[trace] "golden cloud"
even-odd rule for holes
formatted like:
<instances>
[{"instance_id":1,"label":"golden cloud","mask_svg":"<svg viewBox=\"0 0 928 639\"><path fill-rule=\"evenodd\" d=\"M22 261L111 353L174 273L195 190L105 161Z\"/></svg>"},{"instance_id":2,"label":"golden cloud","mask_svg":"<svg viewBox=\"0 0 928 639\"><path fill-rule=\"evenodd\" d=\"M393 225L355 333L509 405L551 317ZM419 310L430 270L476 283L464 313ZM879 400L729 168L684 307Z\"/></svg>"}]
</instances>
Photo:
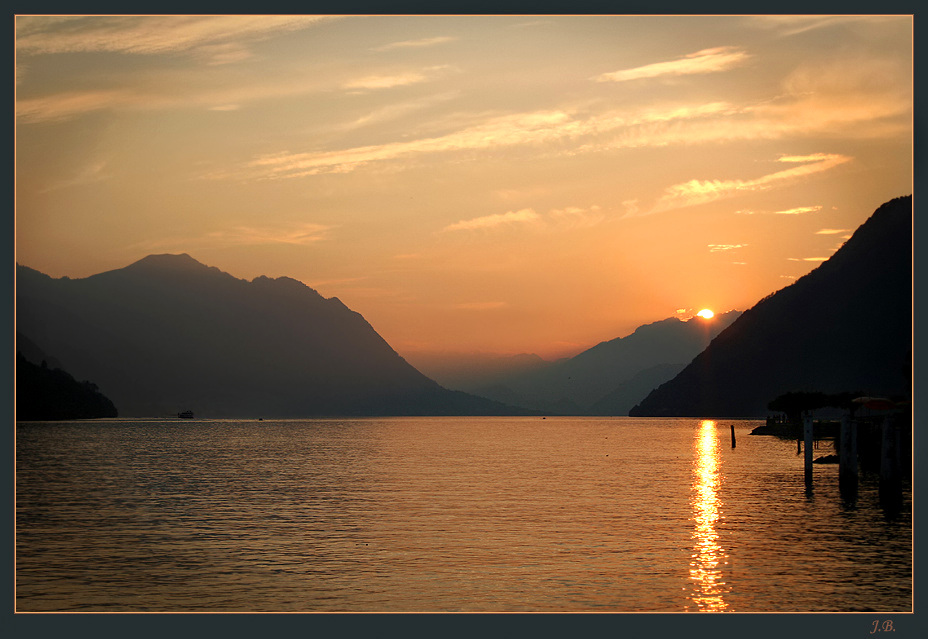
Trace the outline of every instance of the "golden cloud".
<instances>
[{"instance_id":1,"label":"golden cloud","mask_svg":"<svg viewBox=\"0 0 928 639\"><path fill-rule=\"evenodd\" d=\"M727 70L745 62L750 56L738 47L717 47L699 51L674 60L655 63L600 75L594 78L597 82L623 82L632 80L656 78L656 77L714 73Z\"/></svg>"},{"instance_id":2,"label":"golden cloud","mask_svg":"<svg viewBox=\"0 0 928 639\"><path fill-rule=\"evenodd\" d=\"M234 42L259 40L276 33L302 29L331 18L320 16L265 16L232 15L228 16L107 16L67 17L23 16L16 19L16 49L19 54L45 54L79 52L111 52L148 55L189 51L203 46Z\"/></svg>"},{"instance_id":3,"label":"golden cloud","mask_svg":"<svg viewBox=\"0 0 928 639\"><path fill-rule=\"evenodd\" d=\"M442 231L473 230L494 228L502 225L506 225L516 223L529 223L537 221L539 218L538 214L532 209L523 209L518 211L512 211L502 214L494 214L457 222L445 227Z\"/></svg>"},{"instance_id":4,"label":"golden cloud","mask_svg":"<svg viewBox=\"0 0 928 639\"><path fill-rule=\"evenodd\" d=\"M778 162L797 163L801 165L752 179L706 180L695 179L668 187L650 213L707 203L745 193L766 190L787 182L811 176L831 169L852 159L850 157L837 154L816 154L804 156L780 156ZM805 209L793 209L792 212L807 212L821 207L809 207ZM789 211L780 211L781 215Z\"/></svg>"}]
</instances>

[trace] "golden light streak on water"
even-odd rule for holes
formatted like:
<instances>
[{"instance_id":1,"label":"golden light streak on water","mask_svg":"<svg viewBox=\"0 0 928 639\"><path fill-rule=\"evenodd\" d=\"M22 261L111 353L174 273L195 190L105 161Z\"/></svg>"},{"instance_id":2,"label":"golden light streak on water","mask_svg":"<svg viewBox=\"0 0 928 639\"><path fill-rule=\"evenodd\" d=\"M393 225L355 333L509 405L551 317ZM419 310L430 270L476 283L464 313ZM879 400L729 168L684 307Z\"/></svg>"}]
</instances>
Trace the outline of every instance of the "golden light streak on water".
<instances>
[{"instance_id":1,"label":"golden light streak on water","mask_svg":"<svg viewBox=\"0 0 928 639\"><path fill-rule=\"evenodd\" d=\"M690 597L699 611L714 612L729 610L729 606L723 596L729 591L721 566L726 563L727 556L718 542L719 538L716 525L721 515L721 502L718 495L720 484L720 455L716 421L704 420L700 424L695 443L694 478L691 501L695 526L693 534L694 544L690 573L694 590Z\"/></svg>"}]
</instances>

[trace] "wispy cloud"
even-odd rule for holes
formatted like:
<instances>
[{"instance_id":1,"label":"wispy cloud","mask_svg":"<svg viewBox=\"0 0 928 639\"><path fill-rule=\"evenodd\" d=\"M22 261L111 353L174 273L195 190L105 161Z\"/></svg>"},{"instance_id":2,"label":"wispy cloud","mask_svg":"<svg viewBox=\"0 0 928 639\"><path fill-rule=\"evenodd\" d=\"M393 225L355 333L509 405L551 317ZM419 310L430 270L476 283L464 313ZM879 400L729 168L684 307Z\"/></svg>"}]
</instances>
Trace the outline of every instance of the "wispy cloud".
<instances>
[{"instance_id":1,"label":"wispy cloud","mask_svg":"<svg viewBox=\"0 0 928 639\"><path fill-rule=\"evenodd\" d=\"M573 229L593 227L603 221L605 214L597 204L587 207L579 207L575 206L558 209L552 209L543 215L529 208L509 212L501 214L495 214L464 220L447 226L441 231L484 230L506 226L530 224L540 229L562 232Z\"/></svg>"},{"instance_id":2,"label":"wispy cloud","mask_svg":"<svg viewBox=\"0 0 928 639\"><path fill-rule=\"evenodd\" d=\"M351 130L395 120L420 111L428 109L453 99L458 96L459 92L448 92L413 100L390 104L370 112L360 118L339 127L343 130Z\"/></svg>"},{"instance_id":3,"label":"wispy cloud","mask_svg":"<svg viewBox=\"0 0 928 639\"><path fill-rule=\"evenodd\" d=\"M778 215L800 215L808 213L819 212L822 208L822 206L815 205L817 206L805 206L792 208L783 210L774 211L771 213Z\"/></svg>"},{"instance_id":4,"label":"wispy cloud","mask_svg":"<svg viewBox=\"0 0 928 639\"><path fill-rule=\"evenodd\" d=\"M559 227L570 228L584 228L594 226L600 223L605 217L601 207L593 205L587 208L573 206L561 209L552 209L548 214L548 219Z\"/></svg>"},{"instance_id":5,"label":"wispy cloud","mask_svg":"<svg viewBox=\"0 0 928 639\"><path fill-rule=\"evenodd\" d=\"M510 28L515 29L520 29L536 27L540 26L544 26L553 24L553 21L549 20L533 20L525 22L517 23L510 26Z\"/></svg>"},{"instance_id":6,"label":"wispy cloud","mask_svg":"<svg viewBox=\"0 0 928 639\"><path fill-rule=\"evenodd\" d=\"M848 233L850 229L833 229L825 228L815 232L815 234L820 235L835 235L839 234Z\"/></svg>"},{"instance_id":7,"label":"wispy cloud","mask_svg":"<svg viewBox=\"0 0 928 639\"><path fill-rule=\"evenodd\" d=\"M476 230L481 229L489 229L505 225L531 223L540 220L538 215L533 209L524 209L517 211L511 211L501 214L493 214L461 221L447 226L442 231Z\"/></svg>"},{"instance_id":8,"label":"wispy cloud","mask_svg":"<svg viewBox=\"0 0 928 639\"><path fill-rule=\"evenodd\" d=\"M248 246L257 246L278 244L297 245L311 245L326 239L330 230L335 227L311 223L259 227L244 225L199 234L169 235L136 243L128 247L129 252L137 251L152 252L158 251L190 252L220 248Z\"/></svg>"},{"instance_id":9,"label":"wispy cloud","mask_svg":"<svg viewBox=\"0 0 928 639\"><path fill-rule=\"evenodd\" d=\"M450 42L457 40L457 38L448 36L440 36L436 37L394 42L375 48L372 50L382 52L396 49L429 47Z\"/></svg>"},{"instance_id":10,"label":"wispy cloud","mask_svg":"<svg viewBox=\"0 0 928 639\"><path fill-rule=\"evenodd\" d=\"M101 161L89 165L83 168L80 172L73 176L54 183L41 190L41 192L45 193L65 188L97 183L111 178L111 174L105 172L107 162Z\"/></svg>"},{"instance_id":11,"label":"wispy cloud","mask_svg":"<svg viewBox=\"0 0 928 639\"><path fill-rule=\"evenodd\" d=\"M138 86L115 89L94 89L64 92L33 98L19 98L16 103L16 115L19 122L26 123L58 122L101 111L150 111L177 108L199 108L216 111L231 110L232 105L239 108L244 104L272 98L279 98L319 91L322 87L313 79L284 83L259 81L251 85L215 87L194 87L185 92L172 91L170 87Z\"/></svg>"},{"instance_id":12,"label":"wispy cloud","mask_svg":"<svg viewBox=\"0 0 928 639\"><path fill-rule=\"evenodd\" d=\"M240 226L229 229L209 233L205 236L210 240L227 245L260 245L277 244L306 245L316 243L326 238L327 232L333 227L312 223L307 223L296 226L260 227Z\"/></svg>"},{"instance_id":13,"label":"wispy cloud","mask_svg":"<svg viewBox=\"0 0 928 639\"><path fill-rule=\"evenodd\" d=\"M101 90L99 91L90 91L61 93L46 97L18 100L16 104L16 112L17 118L24 122L52 122L68 119L80 114L134 104L140 101L140 97L130 91L122 90Z\"/></svg>"},{"instance_id":14,"label":"wispy cloud","mask_svg":"<svg viewBox=\"0 0 928 639\"><path fill-rule=\"evenodd\" d=\"M889 138L909 135L912 109L912 66L888 60L858 56L844 56L832 61L803 64L792 72L782 83L784 93L775 99L749 107L756 123L765 126L771 139L785 134L798 135L808 134L849 136L855 138Z\"/></svg>"},{"instance_id":15,"label":"wispy cloud","mask_svg":"<svg viewBox=\"0 0 928 639\"><path fill-rule=\"evenodd\" d=\"M434 66L418 71L408 71L400 73L380 75L372 75L347 81L341 87L347 90L354 91L365 91L387 89L400 86L404 86L426 82L438 72L448 68L447 66Z\"/></svg>"},{"instance_id":16,"label":"wispy cloud","mask_svg":"<svg viewBox=\"0 0 928 639\"><path fill-rule=\"evenodd\" d=\"M790 261L819 262L823 262L828 260L828 257L807 257L805 258L786 258Z\"/></svg>"},{"instance_id":17,"label":"wispy cloud","mask_svg":"<svg viewBox=\"0 0 928 639\"><path fill-rule=\"evenodd\" d=\"M506 148L521 145L537 146L556 141L577 141L586 136L599 136L626 127L644 126L702 117L720 113L729 107L721 102L693 107L674 107L667 109L651 109L631 114L613 113L580 118L564 110L541 111L490 117L482 122L442 136L341 150L312 153L283 153L261 156L250 162L244 170L255 178L290 178L333 172L347 172L369 163L418 155L460 151ZM600 145L590 144L581 146L572 152L581 152L601 149ZM621 141L609 140L606 147L622 146Z\"/></svg>"},{"instance_id":18,"label":"wispy cloud","mask_svg":"<svg viewBox=\"0 0 928 639\"><path fill-rule=\"evenodd\" d=\"M803 156L782 156L776 161L784 163L799 164L794 167L752 179L702 180L695 179L668 187L651 212L657 212L702 204L742 194L770 189L791 181L808 177L831 169L852 159L850 157L837 154L815 154Z\"/></svg>"},{"instance_id":19,"label":"wispy cloud","mask_svg":"<svg viewBox=\"0 0 928 639\"><path fill-rule=\"evenodd\" d=\"M741 49L736 47L717 47L699 51L673 60L654 63L638 67L602 74L593 78L599 82L623 82L632 80L647 79L668 76L675 76L714 73L727 70L744 63L750 56Z\"/></svg>"},{"instance_id":20,"label":"wispy cloud","mask_svg":"<svg viewBox=\"0 0 928 639\"><path fill-rule=\"evenodd\" d=\"M880 83L883 65L863 64L857 69L851 67L822 71L826 78L803 72L788 80L784 95L770 102L741 105L724 102L662 104L636 109L601 112L570 108L507 114L471 114L456 124L448 121L440 130L450 132L368 146L310 152L284 152L256 157L253 161L228 172L209 176L248 179L296 178L325 173L346 173L375 162L413 159L418 156L463 151L496 151L517 146L544 148L548 153L572 155L626 149L721 143L745 140L777 140L840 135L861 138L893 136L909 128L904 115L911 112L911 95ZM366 91L425 82L436 67L358 78L342 85L350 90ZM781 173L778 178L827 167L827 162L806 162L797 158L796 163L813 165L799 167L795 173ZM741 188L756 188L762 184L742 184Z\"/></svg>"},{"instance_id":21,"label":"wispy cloud","mask_svg":"<svg viewBox=\"0 0 928 639\"><path fill-rule=\"evenodd\" d=\"M303 29L330 18L322 16L238 16L114 16L49 18L42 16L19 16L16 21L16 49L19 54L43 54L85 52L109 52L145 55L188 52L205 47L212 47L217 56L230 55L232 43L250 42L265 39L277 33ZM232 57L241 59L242 50L237 48Z\"/></svg>"},{"instance_id":22,"label":"wispy cloud","mask_svg":"<svg viewBox=\"0 0 928 639\"><path fill-rule=\"evenodd\" d=\"M792 36L814 30L854 21L865 20L870 24L881 19L886 20L898 19L898 16L882 16L870 15L862 16L846 15L842 16L792 15L764 15L762 16L751 16L749 20L760 27L777 31L784 36Z\"/></svg>"},{"instance_id":23,"label":"wispy cloud","mask_svg":"<svg viewBox=\"0 0 928 639\"><path fill-rule=\"evenodd\" d=\"M710 252L722 252L729 251L742 248L748 246L748 244L709 244L708 247Z\"/></svg>"}]
</instances>

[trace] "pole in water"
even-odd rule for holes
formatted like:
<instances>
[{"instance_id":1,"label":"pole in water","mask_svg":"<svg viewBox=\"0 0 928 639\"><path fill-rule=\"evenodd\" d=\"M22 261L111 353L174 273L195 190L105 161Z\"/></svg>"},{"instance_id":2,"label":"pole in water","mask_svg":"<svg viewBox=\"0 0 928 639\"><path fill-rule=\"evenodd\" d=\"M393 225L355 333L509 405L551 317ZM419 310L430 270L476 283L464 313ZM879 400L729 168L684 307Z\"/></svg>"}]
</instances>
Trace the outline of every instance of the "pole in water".
<instances>
[{"instance_id":1,"label":"pole in water","mask_svg":"<svg viewBox=\"0 0 928 639\"><path fill-rule=\"evenodd\" d=\"M839 446L839 489L843 498L848 502L855 502L857 497L858 489L857 422L846 415L841 420Z\"/></svg>"},{"instance_id":2,"label":"pole in water","mask_svg":"<svg viewBox=\"0 0 928 639\"><path fill-rule=\"evenodd\" d=\"M882 428L880 481L879 486L879 496L881 504L885 509L894 510L898 509L901 504L902 498L900 463L900 434L895 420L888 416L883 418Z\"/></svg>"},{"instance_id":3,"label":"pole in water","mask_svg":"<svg viewBox=\"0 0 928 639\"><path fill-rule=\"evenodd\" d=\"M812 443L813 439L813 424L811 414L803 417L804 453L804 476L807 487L810 487L812 483L812 475L813 463L812 465L813 449Z\"/></svg>"},{"instance_id":4,"label":"pole in water","mask_svg":"<svg viewBox=\"0 0 928 639\"><path fill-rule=\"evenodd\" d=\"M734 425L731 425L731 446L733 449L736 448L736 444L735 429Z\"/></svg>"}]
</instances>

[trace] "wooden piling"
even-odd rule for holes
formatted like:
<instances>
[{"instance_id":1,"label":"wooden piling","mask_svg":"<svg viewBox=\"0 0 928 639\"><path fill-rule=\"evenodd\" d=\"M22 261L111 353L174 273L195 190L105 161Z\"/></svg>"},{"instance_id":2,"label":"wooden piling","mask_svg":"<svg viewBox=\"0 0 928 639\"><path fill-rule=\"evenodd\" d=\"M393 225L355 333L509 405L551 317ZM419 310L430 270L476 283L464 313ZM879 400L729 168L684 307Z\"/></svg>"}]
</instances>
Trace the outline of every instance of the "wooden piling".
<instances>
[{"instance_id":1,"label":"wooden piling","mask_svg":"<svg viewBox=\"0 0 928 639\"><path fill-rule=\"evenodd\" d=\"M803 416L804 454L804 476L806 485L811 486L812 482L813 460L813 428L812 415Z\"/></svg>"},{"instance_id":2,"label":"wooden piling","mask_svg":"<svg viewBox=\"0 0 928 639\"><path fill-rule=\"evenodd\" d=\"M856 499L858 488L857 422L848 416L844 416L841 420L839 447L839 489L842 496L845 500L852 501Z\"/></svg>"},{"instance_id":3,"label":"wooden piling","mask_svg":"<svg viewBox=\"0 0 928 639\"><path fill-rule=\"evenodd\" d=\"M896 422L892 417L884 417L882 425L881 460L879 493L882 506L892 508L897 507L901 502L901 465L900 453L901 435Z\"/></svg>"},{"instance_id":4,"label":"wooden piling","mask_svg":"<svg viewBox=\"0 0 928 639\"><path fill-rule=\"evenodd\" d=\"M732 449L736 448L736 444L735 429L734 425L731 425L731 445Z\"/></svg>"}]
</instances>

